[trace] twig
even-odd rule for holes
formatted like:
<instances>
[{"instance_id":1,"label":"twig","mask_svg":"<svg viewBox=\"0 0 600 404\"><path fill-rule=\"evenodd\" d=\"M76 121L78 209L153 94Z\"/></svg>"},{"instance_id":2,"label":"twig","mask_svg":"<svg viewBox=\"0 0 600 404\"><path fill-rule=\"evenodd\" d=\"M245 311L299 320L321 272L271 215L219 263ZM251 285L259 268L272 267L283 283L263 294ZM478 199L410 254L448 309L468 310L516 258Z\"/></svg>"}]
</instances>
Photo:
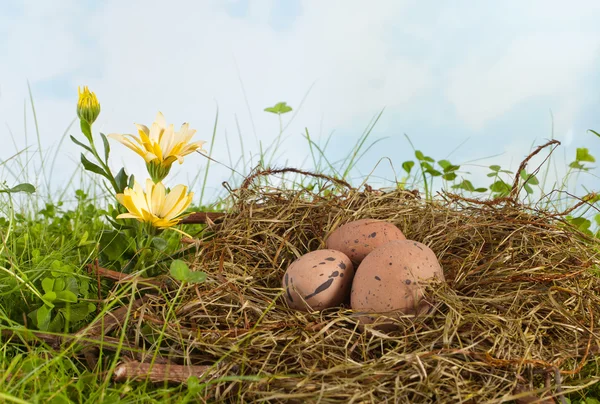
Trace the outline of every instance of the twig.
<instances>
[{"instance_id":1,"label":"twig","mask_svg":"<svg viewBox=\"0 0 600 404\"><path fill-rule=\"evenodd\" d=\"M314 173L302 170L293 168L289 168L275 169L268 168L268 169L258 171L253 174L248 176L244 181L240 188L243 189L248 189L248 188L254 179L260 176L266 176L274 174L278 174L288 172L293 172L295 173L322 179L330 181L339 185L343 185L349 189L354 189L351 185L345 181L341 179L336 178L323 174L318 173Z\"/></svg>"},{"instance_id":2,"label":"twig","mask_svg":"<svg viewBox=\"0 0 600 404\"><path fill-rule=\"evenodd\" d=\"M522 161L516 173L509 197L511 199L516 203L520 188L518 187L520 176L521 171L524 170L530 160L541 151L545 148L551 145L560 145L561 143L557 140L553 139L543 145L539 146Z\"/></svg>"},{"instance_id":3,"label":"twig","mask_svg":"<svg viewBox=\"0 0 600 404\"><path fill-rule=\"evenodd\" d=\"M136 361L131 361L120 364L116 368L114 374L114 381L119 382L128 380L143 381L149 380L151 382L156 383L173 382L171 383L185 384L190 376L195 376L200 377L212 366L188 366L172 364L153 364L143 363Z\"/></svg>"},{"instance_id":4,"label":"twig","mask_svg":"<svg viewBox=\"0 0 600 404\"><path fill-rule=\"evenodd\" d=\"M180 223L185 224L208 224L210 221L215 222L220 220L227 214L220 212L197 212L191 214L185 218L182 219Z\"/></svg>"},{"instance_id":5,"label":"twig","mask_svg":"<svg viewBox=\"0 0 600 404\"><path fill-rule=\"evenodd\" d=\"M517 384L513 391L514 399L517 404L531 404L535 403L540 404L554 404L557 402L552 398L548 397L542 398L539 397L535 394L526 386L522 384Z\"/></svg>"},{"instance_id":6,"label":"twig","mask_svg":"<svg viewBox=\"0 0 600 404\"><path fill-rule=\"evenodd\" d=\"M119 282L123 282L132 281L136 280L143 284L147 284L159 287L162 287L164 283L161 279L155 278L143 278L138 275L134 274L126 274L121 272L115 271L101 267L97 265L88 264L88 271L92 272L95 271L98 277L101 277Z\"/></svg>"},{"instance_id":7,"label":"twig","mask_svg":"<svg viewBox=\"0 0 600 404\"><path fill-rule=\"evenodd\" d=\"M568 195L576 199L580 199L580 201L573 206L562 212L557 213L552 216L566 216L568 215L580 207L586 204L590 205L592 207L594 206L588 202L596 198L598 194L594 192L588 194L581 198L578 197L570 194Z\"/></svg>"},{"instance_id":8,"label":"twig","mask_svg":"<svg viewBox=\"0 0 600 404\"><path fill-rule=\"evenodd\" d=\"M122 307L107 313L101 318L77 331L74 335L81 336L98 336L107 334L122 323L129 314L129 306L122 306ZM135 311L143 306L149 300L149 294L132 302L131 307L132 311Z\"/></svg>"},{"instance_id":9,"label":"twig","mask_svg":"<svg viewBox=\"0 0 600 404\"><path fill-rule=\"evenodd\" d=\"M101 336L101 339L87 338L83 338L79 335L75 334L62 334L64 335L45 333L40 331L25 329L18 329L14 330L2 330L1 334L3 338L9 339L18 337L28 342L44 342L54 349L59 350L64 343L71 342L76 340L87 346L88 350L84 349L84 354L88 363L94 359L92 348L96 349L100 348L112 351L120 350L120 352L128 355L141 361L145 356L141 350L129 344L126 340L122 342L117 338L106 336ZM155 363L166 363L166 359L158 355L155 359ZM87 354L91 354L93 356L89 358Z\"/></svg>"},{"instance_id":10,"label":"twig","mask_svg":"<svg viewBox=\"0 0 600 404\"><path fill-rule=\"evenodd\" d=\"M559 400L561 404L567 404L567 401L564 395L562 387L562 379L560 370L558 367L554 367L553 370L554 376L557 395Z\"/></svg>"}]
</instances>

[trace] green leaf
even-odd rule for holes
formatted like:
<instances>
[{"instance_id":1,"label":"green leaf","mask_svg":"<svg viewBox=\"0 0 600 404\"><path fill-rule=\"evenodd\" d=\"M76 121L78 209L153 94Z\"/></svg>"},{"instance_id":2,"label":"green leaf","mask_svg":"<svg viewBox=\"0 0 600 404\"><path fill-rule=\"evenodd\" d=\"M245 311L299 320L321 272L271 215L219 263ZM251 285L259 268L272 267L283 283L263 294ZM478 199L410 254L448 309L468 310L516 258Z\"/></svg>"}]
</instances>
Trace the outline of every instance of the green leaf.
<instances>
[{"instance_id":1,"label":"green leaf","mask_svg":"<svg viewBox=\"0 0 600 404\"><path fill-rule=\"evenodd\" d=\"M68 321L72 322L76 322L84 320L88 315L95 310L95 306L92 304L84 302L73 304L69 304L65 307L58 310L65 316Z\"/></svg>"},{"instance_id":2,"label":"green leaf","mask_svg":"<svg viewBox=\"0 0 600 404\"><path fill-rule=\"evenodd\" d=\"M35 187L31 184L27 183L21 183L9 189L4 190L0 190L0 193L14 193L23 192L28 193L30 194L35 192L36 191Z\"/></svg>"},{"instance_id":3,"label":"green leaf","mask_svg":"<svg viewBox=\"0 0 600 404\"><path fill-rule=\"evenodd\" d=\"M489 169L495 172L498 172L501 168L501 166L497 165L493 165L489 166Z\"/></svg>"},{"instance_id":4,"label":"green leaf","mask_svg":"<svg viewBox=\"0 0 600 404\"><path fill-rule=\"evenodd\" d=\"M581 162L592 162L592 163L596 161L594 157L590 154L588 149L586 148L577 148L576 153L576 161Z\"/></svg>"},{"instance_id":5,"label":"green leaf","mask_svg":"<svg viewBox=\"0 0 600 404\"><path fill-rule=\"evenodd\" d=\"M208 275L204 272L200 271L190 271L187 276L187 277L186 281L190 283L201 283L205 281L207 276Z\"/></svg>"},{"instance_id":6,"label":"green leaf","mask_svg":"<svg viewBox=\"0 0 600 404\"><path fill-rule=\"evenodd\" d=\"M495 182L490 186L490 190L493 192L498 193L502 195L506 195L510 192L511 188L507 183L501 180L499 180Z\"/></svg>"},{"instance_id":7,"label":"green leaf","mask_svg":"<svg viewBox=\"0 0 600 404\"><path fill-rule=\"evenodd\" d=\"M172 260L170 267L170 273L173 278L179 281L183 282L188 280L188 277L191 271L188 266L184 261L180 260Z\"/></svg>"},{"instance_id":8,"label":"green leaf","mask_svg":"<svg viewBox=\"0 0 600 404\"><path fill-rule=\"evenodd\" d=\"M51 317L51 309L45 305L42 305L41 307L37 309L36 316L38 330L39 329L43 331L47 330L50 323Z\"/></svg>"},{"instance_id":9,"label":"green leaf","mask_svg":"<svg viewBox=\"0 0 600 404\"><path fill-rule=\"evenodd\" d=\"M50 266L52 276L57 277L61 276L62 274L62 268L63 266L61 261L57 260L53 260L53 261Z\"/></svg>"},{"instance_id":10,"label":"green leaf","mask_svg":"<svg viewBox=\"0 0 600 404\"><path fill-rule=\"evenodd\" d=\"M473 192L474 190L474 188L472 184L469 180L463 179L464 180L460 183L452 186L451 188L454 189L461 189L466 191Z\"/></svg>"},{"instance_id":11,"label":"green leaf","mask_svg":"<svg viewBox=\"0 0 600 404\"><path fill-rule=\"evenodd\" d=\"M108 217L105 217L108 222L118 231L128 229L134 229L134 227L132 226L127 225L118 223L107 216ZM122 220L124 219L120 219L118 220Z\"/></svg>"},{"instance_id":12,"label":"green leaf","mask_svg":"<svg viewBox=\"0 0 600 404\"><path fill-rule=\"evenodd\" d=\"M52 303L56 300L57 296L57 293L53 291L48 291L50 292L47 292L42 296L43 300Z\"/></svg>"},{"instance_id":13,"label":"green leaf","mask_svg":"<svg viewBox=\"0 0 600 404\"><path fill-rule=\"evenodd\" d=\"M582 232L588 232L591 225L591 221L583 217L575 217L577 218L573 218L569 219L569 222Z\"/></svg>"},{"instance_id":14,"label":"green leaf","mask_svg":"<svg viewBox=\"0 0 600 404\"><path fill-rule=\"evenodd\" d=\"M487 188L475 188L469 180L463 179L464 180L460 183L452 186L451 188L456 189L461 189L470 192L487 192Z\"/></svg>"},{"instance_id":15,"label":"green leaf","mask_svg":"<svg viewBox=\"0 0 600 404\"><path fill-rule=\"evenodd\" d=\"M79 146L83 148L91 153L93 153L92 148L88 146L79 141L74 137L71 134L70 136L71 140L76 144Z\"/></svg>"},{"instance_id":16,"label":"green leaf","mask_svg":"<svg viewBox=\"0 0 600 404\"><path fill-rule=\"evenodd\" d=\"M452 181L457 178L457 174L453 172L448 172L443 175L442 178L447 181Z\"/></svg>"},{"instance_id":17,"label":"green leaf","mask_svg":"<svg viewBox=\"0 0 600 404\"><path fill-rule=\"evenodd\" d=\"M168 245L167 241L163 238L157 236L152 238L152 244L156 249L160 251L164 251L167 247Z\"/></svg>"},{"instance_id":18,"label":"green leaf","mask_svg":"<svg viewBox=\"0 0 600 404\"><path fill-rule=\"evenodd\" d=\"M590 129L589 131L596 135L596 136L600 137L600 133L599 133L595 131Z\"/></svg>"},{"instance_id":19,"label":"green leaf","mask_svg":"<svg viewBox=\"0 0 600 404\"><path fill-rule=\"evenodd\" d=\"M434 177L441 176L442 174L441 172L432 168L428 168L424 171L426 172L432 176Z\"/></svg>"},{"instance_id":20,"label":"green leaf","mask_svg":"<svg viewBox=\"0 0 600 404\"><path fill-rule=\"evenodd\" d=\"M80 240L78 243L78 247L84 246L85 245L92 244L95 242L93 241L88 241L89 234L88 231L85 231Z\"/></svg>"},{"instance_id":21,"label":"green leaf","mask_svg":"<svg viewBox=\"0 0 600 404\"><path fill-rule=\"evenodd\" d=\"M587 171L588 169L587 167L583 166L580 162L576 161L574 161L569 164L569 166L570 168L582 170Z\"/></svg>"},{"instance_id":22,"label":"green leaf","mask_svg":"<svg viewBox=\"0 0 600 404\"><path fill-rule=\"evenodd\" d=\"M415 152L415 156L419 161L423 161L425 157L423 153L419 150L416 150Z\"/></svg>"},{"instance_id":23,"label":"green leaf","mask_svg":"<svg viewBox=\"0 0 600 404\"><path fill-rule=\"evenodd\" d=\"M521 178L525 180L527 184L534 185L538 185L539 183L538 179L532 174L527 174L525 170L521 170L520 175Z\"/></svg>"},{"instance_id":24,"label":"green leaf","mask_svg":"<svg viewBox=\"0 0 600 404\"><path fill-rule=\"evenodd\" d=\"M597 225L600 226L600 214L596 214L594 217L594 219Z\"/></svg>"},{"instance_id":25,"label":"green leaf","mask_svg":"<svg viewBox=\"0 0 600 404\"><path fill-rule=\"evenodd\" d=\"M460 167L461 166L451 164L450 161L446 160L440 160L436 163L441 166L444 172L444 173L448 173L453 172L459 169Z\"/></svg>"},{"instance_id":26,"label":"green leaf","mask_svg":"<svg viewBox=\"0 0 600 404\"><path fill-rule=\"evenodd\" d=\"M187 380L187 389L190 394L195 395L201 393L203 389L205 384L200 384L197 376L189 376Z\"/></svg>"},{"instance_id":27,"label":"green leaf","mask_svg":"<svg viewBox=\"0 0 600 404\"><path fill-rule=\"evenodd\" d=\"M524 189L525 189L527 194L532 194L534 192L532 188L526 183L525 185L524 183Z\"/></svg>"},{"instance_id":28,"label":"green leaf","mask_svg":"<svg viewBox=\"0 0 600 404\"><path fill-rule=\"evenodd\" d=\"M108 159L110 152L110 145L106 137L103 133L100 133L101 139L102 137L104 149L105 163L108 164Z\"/></svg>"},{"instance_id":29,"label":"green leaf","mask_svg":"<svg viewBox=\"0 0 600 404\"><path fill-rule=\"evenodd\" d=\"M66 302L73 303L77 303L77 297L73 292L66 290L64 290L57 293L56 294L56 300Z\"/></svg>"},{"instance_id":30,"label":"green leaf","mask_svg":"<svg viewBox=\"0 0 600 404\"><path fill-rule=\"evenodd\" d=\"M264 109L264 111L274 113L279 115L287 113L293 110L292 109L286 102L279 102L272 107L268 107Z\"/></svg>"},{"instance_id":31,"label":"green leaf","mask_svg":"<svg viewBox=\"0 0 600 404\"><path fill-rule=\"evenodd\" d=\"M54 279L47 277L42 280L42 288L46 294L50 292L53 291L54 285Z\"/></svg>"},{"instance_id":32,"label":"green leaf","mask_svg":"<svg viewBox=\"0 0 600 404\"><path fill-rule=\"evenodd\" d=\"M90 144L93 142L92 139L91 127L87 121L81 120L80 121L80 126L81 130L84 135L88 140Z\"/></svg>"},{"instance_id":33,"label":"green leaf","mask_svg":"<svg viewBox=\"0 0 600 404\"><path fill-rule=\"evenodd\" d=\"M90 171L103 176L108 179L108 176L106 172L100 167L94 163L90 162L85 156L82 152L81 157L81 162L86 170Z\"/></svg>"},{"instance_id":34,"label":"green leaf","mask_svg":"<svg viewBox=\"0 0 600 404\"><path fill-rule=\"evenodd\" d=\"M77 281L74 277L70 276L66 277L65 284L65 290L68 290L72 292L76 295L79 293L79 286Z\"/></svg>"},{"instance_id":35,"label":"green leaf","mask_svg":"<svg viewBox=\"0 0 600 404\"><path fill-rule=\"evenodd\" d=\"M408 173L406 174L410 174L411 171L415 164L415 162L413 161L406 161L402 163L402 168Z\"/></svg>"},{"instance_id":36,"label":"green leaf","mask_svg":"<svg viewBox=\"0 0 600 404\"><path fill-rule=\"evenodd\" d=\"M63 315L61 313L57 313L51 320L49 325L48 326L48 331L53 332L59 332L64 330L64 324L65 324ZM49 402L53 404L54 404L54 400L53 400Z\"/></svg>"},{"instance_id":37,"label":"green leaf","mask_svg":"<svg viewBox=\"0 0 600 404\"><path fill-rule=\"evenodd\" d=\"M440 160L436 163L439 165L445 170L448 167L452 165L449 160Z\"/></svg>"},{"instance_id":38,"label":"green leaf","mask_svg":"<svg viewBox=\"0 0 600 404\"><path fill-rule=\"evenodd\" d=\"M62 291L64 290L66 285L64 280L62 277L60 278L55 279L53 289L53 291L58 292Z\"/></svg>"},{"instance_id":39,"label":"green leaf","mask_svg":"<svg viewBox=\"0 0 600 404\"><path fill-rule=\"evenodd\" d=\"M129 249L132 241L122 233L114 230L106 230L101 233L99 242L100 246L100 251L106 256L109 261L115 261L122 257Z\"/></svg>"},{"instance_id":40,"label":"green leaf","mask_svg":"<svg viewBox=\"0 0 600 404\"><path fill-rule=\"evenodd\" d=\"M122 168L121 168L117 175L116 174L115 180L118 189L117 190L118 193L123 193L124 189L127 187L128 177L125 171L124 167Z\"/></svg>"}]
</instances>

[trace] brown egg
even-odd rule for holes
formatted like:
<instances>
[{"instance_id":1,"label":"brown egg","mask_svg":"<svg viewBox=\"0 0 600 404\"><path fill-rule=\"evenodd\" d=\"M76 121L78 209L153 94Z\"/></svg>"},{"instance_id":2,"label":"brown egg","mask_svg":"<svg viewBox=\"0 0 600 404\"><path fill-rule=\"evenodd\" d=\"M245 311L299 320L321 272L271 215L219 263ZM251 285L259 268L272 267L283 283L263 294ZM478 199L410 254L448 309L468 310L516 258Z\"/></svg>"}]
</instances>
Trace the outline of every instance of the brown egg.
<instances>
[{"instance_id":1,"label":"brown egg","mask_svg":"<svg viewBox=\"0 0 600 404\"><path fill-rule=\"evenodd\" d=\"M329 249L310 252L300 257L289 266L284 275L282 283L285 290L285 300L290 308L306 311L320 310L340 305L348 299L354 274L353 264L347 256L341 252Z\"/></svg>"},{"instance_id":2,"label":"brown egg","mask_svg":"<svg viewBox=\"0 0 600 404\"><path fill-rule=\"evenodd\" d=\"M402 232L396 226L389 222L375 219L363 219L347 223L338 228L330 234L326 241L326 248L337 250L342 252L347 255L356 266L372 251L376 248L394 240L405 240L406 238Z\"/></svg>"},{"instance_id":3,"label":"brown egg","mask_svg":"<svg viewBox=\"0 0 600 404\"><path fill-rule=\"evenodd\" d=\"M435 254L430 248L423 244L412 240L396 240L379 247L372 251L362 262L356 272L353 282L351 293L351 305L352 309L360 312L359 321L364 324L372 323L376 316L362 315L369 313L396 313L396 315L426 313L431 307L424 299L424 281L433 278L444 280L444 274ZM389 329L384 322L380 329Z\"/></svg>"}]
</instances>

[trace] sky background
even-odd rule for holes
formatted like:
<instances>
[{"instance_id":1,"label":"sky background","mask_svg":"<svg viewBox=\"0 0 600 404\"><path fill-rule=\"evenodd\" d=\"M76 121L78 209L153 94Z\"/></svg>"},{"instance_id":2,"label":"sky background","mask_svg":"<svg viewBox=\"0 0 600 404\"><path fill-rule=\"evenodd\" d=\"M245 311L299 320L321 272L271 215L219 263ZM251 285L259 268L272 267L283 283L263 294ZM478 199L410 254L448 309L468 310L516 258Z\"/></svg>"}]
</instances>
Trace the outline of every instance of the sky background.
<instances>
[{"instance_id":1,"label":"sky background","mask_svg":"<svg viewBox=\"0 0 600 404\"><path fill-rule=\"evenodd\" d=\"M231 158L239 171L248 171L257 161L260 141L265 146L273 142L279 131L278 118L262 110L283 100L295 109L282 117L286 129L274 163L311 169L310 150L303 134L307 129L314 140L323 146L331 134L325 155L332 163L346 157L373 117L386 108L367 143L382 139L367 152L351 175L356 185L384 158L368 183L388 187L404 161L414 157L405 133L424 154L463 165L463 176L478 186L489 184L484 167L494 163L514 169L533 147L553 137L563 142L556 153L558 167L573 160L576 147L588 147L592 154L600 155L600 140L586 131L600 126L600 1L558 1L404 1L302 0L106 1L54 0L50 2L4 0L0 1L0 158L5 160L28 145L32 165L39 168L38 149L28 87L30 83L47 170L57 152L50 184L54 192L62 189L77 168L80 150L67 139L59 143L76 114L77 86L88 85L101 101L102 112L94 127L94 133L134 133L134 122L150 125L159 109L177 128L185 121L198 131L194 139L210 141L218 107L219 117L212 158L229 165ZM112 140L111 166L116 170L124 165L139 178L146 178L142 158ZM206 166L206 158L190 154L182 166L174 166L168 185L187 181ZM223 190L221 182L231 177L228 168L212 165L207 185L208 197ZM594 187L597 177L585 176L580 180ZM14 181L5 164L1 180ZM83 139L76 124L67 133ZM19 168L13 164L10 171L19 176ZM242 165L242 138L246 165Z\"/></svg>"}]
</instances>

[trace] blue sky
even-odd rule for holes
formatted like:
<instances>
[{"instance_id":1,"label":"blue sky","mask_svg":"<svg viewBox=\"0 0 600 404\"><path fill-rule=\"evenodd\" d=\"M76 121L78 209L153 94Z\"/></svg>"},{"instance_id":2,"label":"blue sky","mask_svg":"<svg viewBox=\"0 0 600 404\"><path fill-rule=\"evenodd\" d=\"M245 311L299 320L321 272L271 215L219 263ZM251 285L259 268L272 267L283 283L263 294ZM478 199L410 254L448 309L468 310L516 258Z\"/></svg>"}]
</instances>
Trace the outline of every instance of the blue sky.
<instances>
[{"instance_id":1,"label":"blue sky","mask_svg":"<svg viewBox=\"0 0 600 404\"><path fill-rule=\"evenodd\" d=\"M437 159L449 157L453 162L463 163L490 156L476 164L500 164L514 169L532 147L553 136L563 143L556 156L571 161L577 147L585 146L600 157L600 140L585 132L590 128L600 129L600 2L594 0L571 3L556 1L453 2L405 1L228 0L182 1L102 1L56 0L49 2L7 0L0 3L0 139L9 141L12 147L0 149L0 158L5 159L25 145L25 120L29 145L35 138L30 108L24 117L24 104L28 102L27 81L31 85L45 153L53 153L73 117L78 85L87 85L99 95L103 110L94 130L106 133L132 133L134 122L150 124L159 109L176 126L186 121L199 131L195 138L210 141L217 105L220 116L213 157L228 164L230 154L235 162L241 155L240 136L247 155L259 153L259 142L270 144L278 134L278 119L262 110L279 101L287 101L297 113L287 129L276 161L281 164L310 167L308 144L301 135L306 127L321 144L333 133L326 155L333 161L345 157L373 116L386 108L370 139L386 138L371 148L352 175L358 177L371 171L379 159L388 156L397 172L402 162L413 157L403 133L409 135L416 147ZM78 149L65 141L60 149L52 184L58 189L77 167ZM143 165L128 150L114 143L112 162L117 170L123 163L139 177L144 175ZM173 169L175 183L193 177L207 162L200 156L189 156L183 166ZM230 176L225 168L215 167L207 184L212 191L219 191L221 182ZM378 167L376 176L391 179L395 174L389 164ZM472 167L475 183L486 184L485 171ZM583 179L593 185L596 178ZM67 133L79 136L75 128Z\"/></svg>"}]
</instances>

